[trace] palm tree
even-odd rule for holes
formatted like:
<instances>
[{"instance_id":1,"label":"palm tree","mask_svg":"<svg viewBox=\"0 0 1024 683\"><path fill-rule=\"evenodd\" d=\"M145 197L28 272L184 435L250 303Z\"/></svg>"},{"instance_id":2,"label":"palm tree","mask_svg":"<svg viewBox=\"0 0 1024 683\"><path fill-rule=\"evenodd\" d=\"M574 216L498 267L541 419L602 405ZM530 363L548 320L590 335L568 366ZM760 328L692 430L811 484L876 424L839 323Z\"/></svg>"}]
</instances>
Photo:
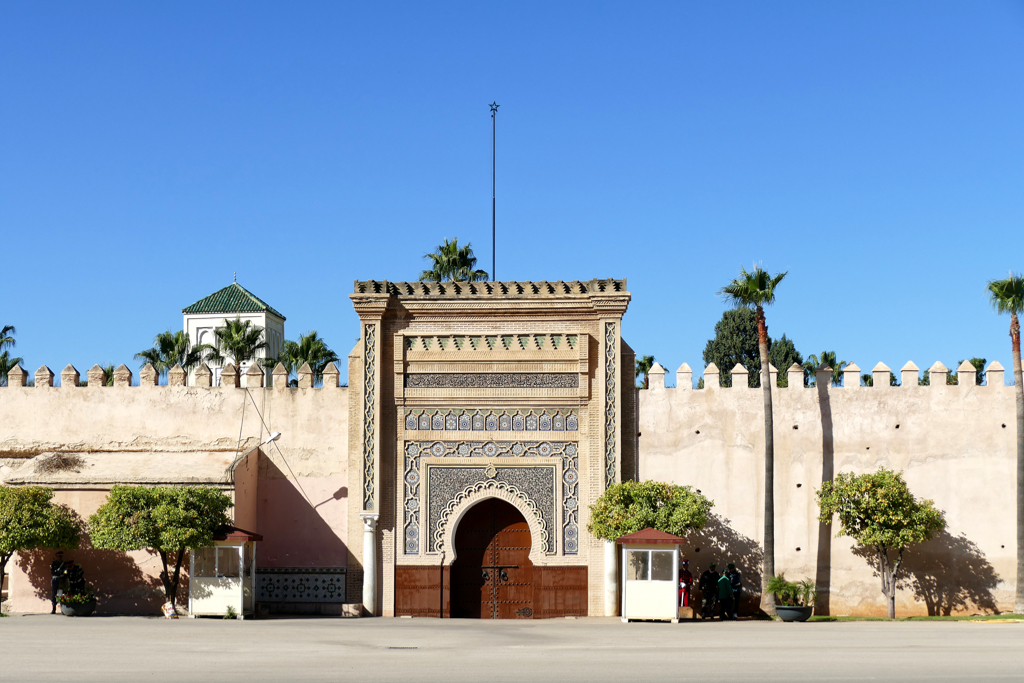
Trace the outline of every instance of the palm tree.
<instances>
[{"instance_id":1,"label":"palm tree","mask_svg":"<svg viewBox=\"0 0 1024 683\"><path fill-rule=\"evenodd\" d=\"M0 351L8 347L13 347L17 344L13 335L16 334L16 328L12 325L4 325L0 330Z\"/></svg>"},{"instance_id":2,"label":"palm tree","mask_svg":"<svg viewBox=\"0 0 1024 683\"><path fill-rule=\"evenodd\" d=\"M135 354L134 359L142 361L141 366L151 363L161 376L166 376L167 372L178 363L185 371L189 372L203 362L206 357L214 348L209 345L203 344L192 346L188 335L184 330L173 333L169 330L157 335L154 339L154 347Z\"/></svg>"},{"instance_id":3,"label":"palm tree","mask_svg":"<svg viewBox=\"0 0 1024 683\"><path fill-rule=\"evenodd\" d=\"M811 378L814 378L817 370L822 364L832 368L832 373L831 382L832 386L839 386L842 379L842 369L847 365L847 361L838 360L835 351L822 351L820 357L812 354L808 357L808 361L803 366L810 371Z\"/></svg>"},{"instance_id":4,"label":"palm tree","mask_svg":"<svg viewBox=\"0 0 1024 683\"><path fill-rule=\"evenodd\" d=\"M430 259L432 263L432 269L423 271L418 279L422 282L440 282L451 281L455 282L476 281L482 281L488 279L488 273L482 270L475 269L477 260L473 253L470 242L460 248L458 244L458 238L453 238L450 242L446 237L444 245L439 245L435 252L423 255L425 259Z\"/></svg>"},{"instance_id":5,"label":"palm tree","mask_svg":"<svg viewBox=\"0 0 1024 683\"><path fill-rule=\"evenodd\" d=\"M648 355L646 355L636 360L636 376L639 377L642 373L643 377L642 389L649 389L649 372L655 361L655 357Z\"/></svg>"},{"instance_id":6,"label":"palm tree","mask_svg":"<svg viewBox=\"0 0 1024 683\"><path fill-rule=\"evenodd\" d=\"M1019 316L1024 310L1024 276L1010 272L1008 279L990 281L987 286L992 304L997 313L1008 313L1010 317L1010 328L1009 333L1011 340L1016 407L1017 485L1017 542L1016 546L1017 560L1017 570L1014 612L1024 614L1024 379L1022 375Z\"/></svg>"},{"instance_id":7,"label":"palm tree","mask_svg":"<svg viewBox=\"0 0 1024 683\"><path fill-rule=\"evenodd\" d=\"M0 353L0 386L6 386L8 381L8 375L10 371L16 367L19 363L23 362L24 359L20 357L9 357L9 351L5 350Z\"/></svg>"},{"instance_id":8,"label":"palm tree","mask_svg":"<svg viewBox=\"0 0 1024 683\"><path fill-rule=\"evenodd\" d=\"M20 357L10 357L7 348L13 348L16 344L14 337L16 330L13 325L7 325L0 328L0 386L7 386L8 372L25 360Z\"/></svg>"},{"instance_id":9,"label":"palm tree","mask_svg":"<svg viewBox=\"0 0 1024 683\"><path fill-rule=\"evenodd\" d=\"M322 382L324 370L329 363L339 361L337 354L327 346L323 339L319 337L316 329L307 333L301 334L298 342L285 340L281 358L279 359L289 373L296 372L304 363L308 363L314 374L314 383Z\"/></svg>"},{"instance_id":10,"label":"palm tree","mask_svg":"<svg viewBox=\"0 0 1024 683\"><path fill-rule=\"evenodd\" d=\"M773 618L776 614L773 594L767 590L767 584L775 574L774 557L774 441L772 395L771 390L767 326L763 307L774 303L776 289L787 273L785 272L772 276L756 265L751 273L742 268L740 276L721 289L719 294L735 306L755 309L758 332L758 343L761 362L761 385L764 397L765 443L764 544L762 566L762 587L761 608Z\"/></svg>"},{"instance_id":11,"label":"palm tree","mask_svg":"<svg viewBox=\"0 0 1024 683\"><path fill-rule=\"evenodd\" d=\"M244 321L237 318L233 320L225 320L225 326L216 328L214 332L214 345L207 359L222 364L229 358L237 366L254 359L258 351L265 349L264 329L248 320Z\"/></svg>"}]
</instances>

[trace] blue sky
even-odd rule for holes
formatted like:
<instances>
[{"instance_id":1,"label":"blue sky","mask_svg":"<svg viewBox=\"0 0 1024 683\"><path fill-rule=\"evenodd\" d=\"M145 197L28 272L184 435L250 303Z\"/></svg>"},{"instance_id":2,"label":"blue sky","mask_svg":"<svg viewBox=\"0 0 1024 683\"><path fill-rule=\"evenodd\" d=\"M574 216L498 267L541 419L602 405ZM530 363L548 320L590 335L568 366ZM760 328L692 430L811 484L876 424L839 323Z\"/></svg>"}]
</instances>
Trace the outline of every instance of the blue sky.
<instances>
[{"instance_id":1,"label":"blue sky","mask_svg":"<svg viewBox=\"0 0 1024 683\"><path fill-rule=\"evenodd\" d=\"M315 327L343 357L359 334L348 298L354 279L416 279L426 253L447 236L471 241L484 268L490 268L490 101L498 103L498 278L507 280L626 277L633 296L623 333L638 353L652 354L671 371L685 360L699 373L703 348L724 308L715 290L755 261L790 273L768 318L772 336L789 335L805 355L827 348L867 369L882 360L895 370L910 358L921 367L978 355L1010 365L1008 321L990 311L985 281L1024 268L1024 2L805 2L801 3L173 3L6 3L0 10L0 209L4 281L0 323L18 326L18 352L28 369L128 362L161 330L181 328L181 308L231 282L232 276L286 314L288 337Z\"/></svg>"}]
</instances>

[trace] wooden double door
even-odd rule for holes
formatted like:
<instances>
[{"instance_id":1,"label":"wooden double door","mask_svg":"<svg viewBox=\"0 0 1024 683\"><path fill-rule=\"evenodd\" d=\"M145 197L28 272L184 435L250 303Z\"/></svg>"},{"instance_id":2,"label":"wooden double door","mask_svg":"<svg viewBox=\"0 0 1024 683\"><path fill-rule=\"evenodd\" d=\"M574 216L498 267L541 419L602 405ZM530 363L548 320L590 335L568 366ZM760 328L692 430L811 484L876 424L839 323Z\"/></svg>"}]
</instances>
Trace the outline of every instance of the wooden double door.
<instances>
[{"instance_id":1,"label":"wooden double door","mask_svg":"<svg viewBox=\"0 0 1024 683\"><path fill-rule=\"evenodd\" d=\"M472 507L461 521L455 535L456 561L452 564L450 582L451 618L513 619L534 618L534 567L529 558L532 541L528 524L520 512L509 503L496 499L488 499Z\"/></svg>"},{"instance_id":2,"label":"wooden double door","mask_svg":"<svg viewBox=\"0 0 1024 683\"><path fill-rule=\"evenodd\" d=\"M395 615L500 619L556 618L566 616L586 616L588 612L588 568L584 566L534 566L529 558L532 540L527 521L514 506L501 500L487 499L472 507L461 520L455 535L456 560L449 566L399 565L396 569Z\"/></svg>"}]
</instances>

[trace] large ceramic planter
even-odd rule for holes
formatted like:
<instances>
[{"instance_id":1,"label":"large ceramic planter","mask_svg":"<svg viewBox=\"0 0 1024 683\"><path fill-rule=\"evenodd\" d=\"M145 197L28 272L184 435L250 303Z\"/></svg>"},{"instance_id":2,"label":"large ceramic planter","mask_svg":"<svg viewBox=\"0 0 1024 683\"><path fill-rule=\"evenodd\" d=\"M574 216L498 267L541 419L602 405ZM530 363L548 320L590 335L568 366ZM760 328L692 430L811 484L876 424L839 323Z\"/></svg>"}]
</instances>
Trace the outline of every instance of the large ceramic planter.
<instances>
[{"instance_id":1,"label":"large ceramic planter","mask_svg":"<svg viewBox=\"0 0 1024 683\"><path fill-rule=\"evenodd\" d=\"M784 606L776 606L776 611L781 620L785 622L803 622L809 619L813 612L813 606L802 607Z\"/></svg>"},{"instance_id":2,"label":"large ceramic planter","mask_svg":"<svg viewBox=\"0 0 1024 683\"><path fill-rule=\"evenodd\" d=\"M67 616L90 616L96 608L96 600L94 599L86 603L72 604L61 604L61 612Z\"/></svg>"}]
</instances>

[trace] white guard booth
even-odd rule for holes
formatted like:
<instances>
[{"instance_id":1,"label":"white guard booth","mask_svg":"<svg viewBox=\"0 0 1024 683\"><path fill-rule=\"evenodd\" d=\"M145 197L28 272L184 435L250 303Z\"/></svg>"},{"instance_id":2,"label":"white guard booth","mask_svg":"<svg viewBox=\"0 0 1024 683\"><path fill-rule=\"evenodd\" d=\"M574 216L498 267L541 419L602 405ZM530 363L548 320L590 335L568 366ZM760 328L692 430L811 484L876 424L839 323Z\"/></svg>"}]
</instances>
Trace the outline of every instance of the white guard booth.
<instances>
[{"instance_id":1,"label":"white guard booth","mask_svg":"<svg viewBox=\"0 0 1024 683\"><path fill-rule=\"evenodd\" d=\"M214 545L193 550L190 554L189 611L191 617L206 616L225 617L230 607L238 619L255 614L255 542L264 540L261 535L229 526L221 529L214 535Z\"/></svg>"},{"instance_id":2,"label":"white guard booth","mask_svg":"<svg viewBox=\"0 0 1024 683\"><path fill-rule=\"evenodd\" d=\"M623 623L632 620L663 620L679 623L678 612L680 550L686 539L651 528L647 529L620 537L616 542L622 546L622 598L621 619Z\"/></svg>"}]
</instances>

